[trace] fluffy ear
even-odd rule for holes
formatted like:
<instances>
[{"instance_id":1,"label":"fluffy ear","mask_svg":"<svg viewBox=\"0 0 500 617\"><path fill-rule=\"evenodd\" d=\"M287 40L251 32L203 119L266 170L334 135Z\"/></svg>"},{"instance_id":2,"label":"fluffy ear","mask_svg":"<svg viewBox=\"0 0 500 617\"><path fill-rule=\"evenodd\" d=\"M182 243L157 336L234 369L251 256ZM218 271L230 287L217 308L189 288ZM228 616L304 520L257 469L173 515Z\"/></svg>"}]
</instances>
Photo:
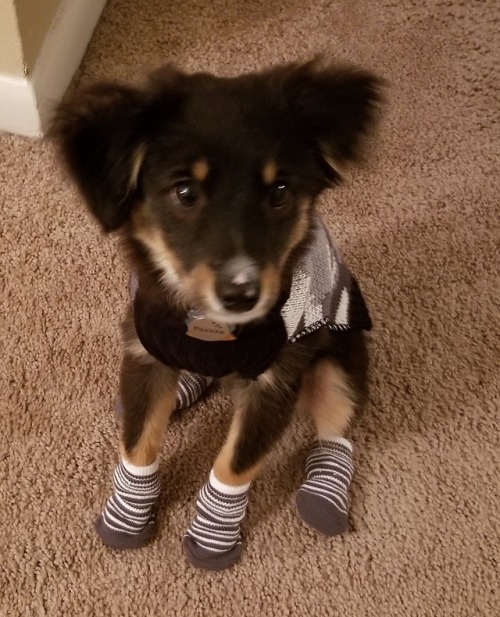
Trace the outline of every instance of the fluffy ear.
<instances>
[{"instance_id":1,"label":"fluffy ear","mask_svg":"<svg viewBox=\"0 0 500 617\"><path fill-rule=\"evenodd\" d=\"M90 210L106 232L118 229L126 220L138 196L138 178L144 152L146 95L140 90L114 83L100 83L77 93L69 100L60 105L50 133L56 140L66 164L85 198Z\"/></svg>"},{"instance_id":2,"label":"fluffy ear","mask_svg":"<svg viewBox=\"0 0 500 617\"><path fill-rule=\"evenodd\" d=\"M327 166L325 170L330 181L339 181L340 171L345 163L356 159L360 152L362 137L371 127L375 120L377 108L382 101L383 81L370 73L353 67L321 66L317 58L311 62L301 65L292 65L284 78L282 90L297 119L297 125L301 127L307 137L312 138Z\"/></svg>"}]
</instances>

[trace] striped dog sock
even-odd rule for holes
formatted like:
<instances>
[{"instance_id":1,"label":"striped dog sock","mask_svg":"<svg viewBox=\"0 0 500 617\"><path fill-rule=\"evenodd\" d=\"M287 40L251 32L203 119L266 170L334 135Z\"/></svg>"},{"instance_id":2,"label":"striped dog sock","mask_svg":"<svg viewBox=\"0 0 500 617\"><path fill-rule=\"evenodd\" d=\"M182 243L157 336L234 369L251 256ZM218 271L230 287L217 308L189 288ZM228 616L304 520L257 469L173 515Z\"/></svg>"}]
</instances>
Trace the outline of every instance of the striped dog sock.
<instances>
[{"instance_id":1,"label":"striped dog sock","mask_svg":"<svg viewBox=\"0 0 500 617\"><path fill-rule=\"evenodd\" d=\"M129 549L138 548L146 544L153 535L154 527L154 517L152 513L153 506L160 493L160 484L158 471L159 461L155 461L152 465L145 467L137 467L127 462L122 460L116 468L113 475L113 494L107 501L103 510L97 519L95 525L98 534L106 545L116 549Z\"/></svg>"},{"instance_id":2,"label":"striped dog sock","mask_svg":"<svg viewBox=\"0 0 500 617\"><path fill-rule=\"evenodd\" d=\"M181 371L179 375L178 388L175 411L182 410L190 406L199 400L213 380L212 378L203 376L195 373L191 373L187 371Z\"/></svg>"},{"instance_id":3,"label":"striped dog sock","mask_svg":"<svg viewBox=\"0 0 500 617\"><path fill-rule=\"evenodd\" d=\"M238 487L227 486L217 480L212 469L209 481L199 492L196 505L197 514L184 538L184 549L187 560L195 566L210 570L222 570L231 566L239 560L241 553L241 545L240 524L244 518L248 501L248 492L249 484Z\"/></svg>"},{"instance_id":4,"label":"striped dog sock","mask_svg":"<svg viewBox=\"0 0 500 617\"><path fill-rule=\"evenodd\" d=\"M323 534L331 536L340 534L348 530L348 511L347 506L348 490L353 474L352 445L344 438L335 438L327 441L316 441L307 459L306 466L307 479L297 493L296 502L299 515L305 523Z\"/></svg>"},{"instance_id":5,"label":"striped dog sock","mask_svg":"<svg viewBox=\"0 0 500 617\"><path fill-rule=\"evenodd\" d=\"M199 400L213 380L212 378L193 373L186 371L181 371L179 375L178 389L174 411L179 411L187 408ZM119 396L115 403L115 411L118 416L123 415L123 405Z\"/></svg>"}]
</instances>

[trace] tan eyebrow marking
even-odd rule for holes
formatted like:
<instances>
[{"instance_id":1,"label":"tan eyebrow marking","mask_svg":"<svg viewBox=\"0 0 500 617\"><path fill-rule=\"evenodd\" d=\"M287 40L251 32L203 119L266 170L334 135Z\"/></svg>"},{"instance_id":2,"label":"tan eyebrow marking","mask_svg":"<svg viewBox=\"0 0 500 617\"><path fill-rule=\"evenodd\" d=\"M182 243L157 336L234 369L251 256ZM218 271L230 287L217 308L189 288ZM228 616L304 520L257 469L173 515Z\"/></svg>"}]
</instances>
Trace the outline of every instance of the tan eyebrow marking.
<instances>
[{"instance_id":1,"label":"tan eyebrow marking","mask_svg":"<svg viewBox=\"0 0 500 617\"><path fill-rule=\"evenodd\" d=\"M191 169L192 174L195 179L199 182L203 182L208 177L209 171L209 166L207 160L202 158L194 162Z\"/></svg>"},{"instance_id":2,"label":"tan eyebrow marking","mask_svg":"<svg viewBox=\"0 0 500 617\"><path fill-rule=\"evenodd\" d=\"M272 159L265 164L263 168L262 173L263 180L265 184L270 185L276 181L278 170L276 163Z\"/></svg>"}]
</instances>

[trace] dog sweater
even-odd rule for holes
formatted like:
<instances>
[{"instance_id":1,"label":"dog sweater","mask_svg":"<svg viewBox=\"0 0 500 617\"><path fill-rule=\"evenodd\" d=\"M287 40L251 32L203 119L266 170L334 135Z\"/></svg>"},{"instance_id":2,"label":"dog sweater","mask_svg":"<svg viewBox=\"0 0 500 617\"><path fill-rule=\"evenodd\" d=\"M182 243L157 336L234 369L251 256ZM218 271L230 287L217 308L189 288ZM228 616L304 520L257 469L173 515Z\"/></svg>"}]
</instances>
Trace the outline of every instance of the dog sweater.
<instances>
[{"instance_id":1,"label":"dog sweater","mask_svg":"<svg viewBox=\"0 0 500 617\"><path fill-rule=\"evenodd\" d=\"M321 218L317 214L313 220L312 239L307 251L299 261L294 272L290 294L281 311L285 324L289 342L294 342L324 325L333 331L364 330L371 330L371 321L368 310L357 283L344 262L339 249L333 242Z\"/></svg>"},{"instance_id":2,"label":"dog sweater","mask_svg":"<svg viewBox=\"0 0 500 617\"><path fill-rule=\"evenodd\" d=\"M372 328L369 313L357 283L345 264L339 250L332 241L321 218L317 214L313 220L312 237L308 248L298 261L292 279L290 293L285 302L279 302L262 321L238 326L234 332L235 340L205 341L187 335L187 325L172 316L166 306L148 303L137 291L137 284L133 274L131 286L133 296L135 326L141 343L151 355L166 365L203 375L218 378L235 372L246 378L255 379L270 366L283 346L288 342L293 343L322 327L338 332L345 332Z\"/></svg>"}]
</instances>

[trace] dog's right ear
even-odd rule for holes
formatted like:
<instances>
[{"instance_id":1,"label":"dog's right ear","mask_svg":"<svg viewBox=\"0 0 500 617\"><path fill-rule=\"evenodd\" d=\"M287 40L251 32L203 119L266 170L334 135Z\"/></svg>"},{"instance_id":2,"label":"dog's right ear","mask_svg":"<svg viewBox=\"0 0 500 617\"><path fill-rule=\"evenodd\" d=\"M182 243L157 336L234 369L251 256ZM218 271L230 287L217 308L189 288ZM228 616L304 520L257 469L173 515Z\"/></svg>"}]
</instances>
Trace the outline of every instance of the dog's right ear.
<instances>
[{"instance_id":1,"label":"dog's right ear","mask_svg":"<svg viewBox=\"0 0 500 617\"><path fill-rule=\"evenodd\" d=\"M183 98L184 74L172 65L166 65L152 73L142 87L133 87L117 83L98 83L78 92L58 107L50 133L57 143L64 160L93 214L106 232L117 230L127 221L134 205L141 199L140 173L149 140L158 129L158 125L171 120L181 105Z\"/></svg>"},{"instance_id":2,"label":"dog's right ear","mask_svg":"<svg viewBox=\"0 0 500 617\"><path fill-rule=\"evenodd\" d=\"M106 232L117 230L128 218L134 205L140 198L139 174L146 149L146 144L159 103L163 114L168 113L172 96L165 78L162 84L149 83L149 87L141 89L114 83L100 83L78 92L70 99L59 106L49 134L57 143L64 160L93 214ZM172 69L170 76L177 75Z\"/></svg>"},{"instance_id":3,"label":"dog's right ear","mask_svg":"<svg viewBox=\"0 0 500 617\"><path fill-rule=\"evenodd\" d=\"M69 100L61 104L57 111L50 133L57 142L64 160L86 201L90 210L107 233L117 229L126 221L137 198L137 180L144 153L144 125L143 120L146 104L145 93L131 87L110 83L100 83L78 92Z\"/></svg>"}]
</instances>

